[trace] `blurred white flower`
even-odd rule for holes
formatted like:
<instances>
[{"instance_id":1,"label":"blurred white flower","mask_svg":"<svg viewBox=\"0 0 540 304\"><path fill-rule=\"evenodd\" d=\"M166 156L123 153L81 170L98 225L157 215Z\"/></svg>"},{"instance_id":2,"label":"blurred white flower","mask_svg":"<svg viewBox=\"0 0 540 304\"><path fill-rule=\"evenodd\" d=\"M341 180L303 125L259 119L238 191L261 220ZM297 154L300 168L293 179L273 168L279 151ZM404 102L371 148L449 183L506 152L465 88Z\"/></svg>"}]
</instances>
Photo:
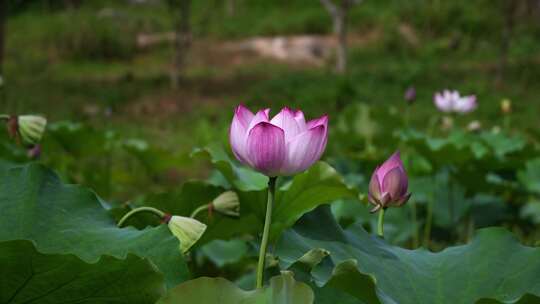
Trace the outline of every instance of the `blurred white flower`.
<instances>
[{"instance_id":1,"label":"blurred white flower","mask_svg":"<svg viewBox=\"0 0 540 304\"><path fill-rule=\"evenodd\" d=\"M477 108L476 96L472 95L468 96L460 96L459 92L455 90L451 91L449 90L445 90L442 92L437 92L434 97L434 102L437 108L441 111L447 113L460 113L464 114L472 111Z\"/></svg>"}]
</instances>

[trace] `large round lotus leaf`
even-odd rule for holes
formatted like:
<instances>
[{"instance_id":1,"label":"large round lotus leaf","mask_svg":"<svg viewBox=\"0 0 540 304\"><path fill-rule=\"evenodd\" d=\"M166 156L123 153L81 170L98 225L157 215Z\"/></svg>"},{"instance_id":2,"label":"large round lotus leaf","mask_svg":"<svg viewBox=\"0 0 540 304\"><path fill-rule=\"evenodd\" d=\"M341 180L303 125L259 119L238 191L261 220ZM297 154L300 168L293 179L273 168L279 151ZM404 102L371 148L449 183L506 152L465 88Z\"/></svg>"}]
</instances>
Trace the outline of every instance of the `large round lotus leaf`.
<instances>
[{"instance_id":1,"label":"large round lotus leaf","mask_svg":"<svg viewBox=\"0 0 540 304\"><path fill-rule=\"evenodd\" d=\"M189 276L186 264L180 251L178 241L169 231L165 225L138 230L131 227L119 229L114 221L103 207L104 202L91 191L81 186L63 184L53 172L38 164L32 164L23 166L0 168L0 241L15 240L30 240L34 242L38 251L47 254L73 254L89 263L96 263L104 254L123 259L130 253L147 258L164 274L168 285L172 286L186 280Z\"/></svg>"},{"instance_id":2,"label":"large round lotus leaf","mask_svg":"<svg viewBox=\"0 0 540 304\"><path fill-rule=\"evenodd\" d=\"M209 278L205 277L186 282L170 290L168 294L158 303L161 304L264 304L311 304L314 300L313 292L309 286L300 282L296 282L291 274L286 272L278 276L271 278L268 286L260 290L246 291L239 288L232 283L222 278Z\"/></svg>"},{"instance_id":3,"label":"large round lotus leaf","mask_svg":"<svg viewBox=\"0 0 540 304\"><path fill-rule=\"evenodd\" d=\"M487 228L479 230L472 242L466 245L451 247L435 254L424 249L410 250L390 245L382 239L369 234L358 224L345 231L336 223L328 208L324 206L305 216L291 229L286 231L277 247L276 255L280 258L282 267L289 268L297 264L306 253L315 248L327 250L330 255L311 270L311 277L319 287L331 284L333 288L341 289L364 300L368 298L370 289L374 287L380 303L391 304L397 303L404 304L431 303L466 304L489 300L507 303L514 303L523 299L533 298L540 303L540 248L527 247L520 244L512 234L503 228ZM348 280L335 280L336 275L344 276L344 269L356 271L368 280L358 285L351 285ZM368 288L365 292L357 293L364 288Z\"/></svg>"},{"instance_id":4,"label":"large round lotus leaf","mask_svg":"<svg viewBox=\"0 0 540 304\"><path fill-rule=\"evenodd\" d=\"M121 260L109 256L105 256L95 263L87 263L72 254L56 254L46 255L38 252L30 241L19 240L15 241L0 242L0 303L12 304L25 303L55 304L60 303L126 303L139 304L153 303L165 293L165 286L162 274L148 261L130 254L125 259Z\"/></svg>"}]
</instances>

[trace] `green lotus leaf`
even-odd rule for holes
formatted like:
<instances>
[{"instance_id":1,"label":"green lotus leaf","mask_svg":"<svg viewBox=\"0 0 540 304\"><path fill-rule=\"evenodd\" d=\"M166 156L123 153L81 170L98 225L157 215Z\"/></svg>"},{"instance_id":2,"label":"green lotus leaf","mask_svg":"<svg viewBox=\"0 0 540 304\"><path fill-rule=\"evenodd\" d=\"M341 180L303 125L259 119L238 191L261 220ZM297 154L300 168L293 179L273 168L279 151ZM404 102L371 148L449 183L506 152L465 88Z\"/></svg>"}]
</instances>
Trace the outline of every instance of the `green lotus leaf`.
<instances>
[{"instance_id":1,"label":"green lotus leaf","mask_svg":"<svg viewBox=\"0 0 540 304\"><path fill-rule=\"evenodd\" d=\"M271 278L268 286L260 290L246 291L236 287L233 283L222 278L209 278L205 277L185 282L170 290L166 296L157 304L217 304L308 304L313 303L314 299L313 292L309 286L303 283L295 281L291 273L285 272L278 276Z\"/></svg>"},{"instance_id":2,"label":"green lotus leaf","mask_svg":"<svg viewBox=\"0 0 540 304\"><path fill-rule=\"evenodd\" d=\"M527 247L520 244L512 234L503 228L487 228L478 230L472 242L466 245L451 247L437 253L430 252L424 249L410 250L390 245L382 239L368 234L360 225L354 225L343 231L335 221L327 206L322 206L315 211L305 215L293 228L285 232L277 248L276 254L280 259L282 268L292 268L306 253L315 248L324 248L330 252L329 256L311 270L311 277L317 285L322 287L331 284L333 288L340 289L365 301L366 293L358 294L358 290L370 284L366 276L371 278L379 301L386 304L395 303L406 304L411 303L472 303L490 300L505 303L515 303L523 299L533 298L540 301L540 248ZM341 266L340 275L344 275L342 263L347 263L353 274L363 279L364 283L351 285L348 279L335 283L336 274ZM350 267L353 260L356 267Z\"/></svg>"},{"instance_id":3,"label":"green lotus leaf","mask_svg":"<svg viewBox=\"0 0 540 304\"><path fill-rule=\"evenodd\" d=\"M118 229L114 221L103 207L107 204L90 190L80 186L63 184L55 173L38 164L31 164L23 166L0 168L0 204L2 208L0 215L0 241L19 240L29 240L34 242L38 251L47 254L72 254L88 263L96 263L104 254L123 259L130 253L142 257L147 258L163 272L168 286L172 286L186 280L189 276L186 264L179 250L179 242L170 232L166 225L138 230L132 227Z\"/></svg>"},{"instance_id":4,"label":"green lotus leaf","mask_svg":"<svg viewBox=\"0 0 540 304\"><path fill-rule=\"evenodd\" d=\"M95 263L87 263L72 254L53 254L47 255L38 252L32 242L23 240L0 242L0 267L2 274L0 278L0 303L39 303L43 304L70 303L155 303L165 292L164 276L148 261L130 254L122 260L108 256L104 256Z\"/></svg>"}]
</instances>

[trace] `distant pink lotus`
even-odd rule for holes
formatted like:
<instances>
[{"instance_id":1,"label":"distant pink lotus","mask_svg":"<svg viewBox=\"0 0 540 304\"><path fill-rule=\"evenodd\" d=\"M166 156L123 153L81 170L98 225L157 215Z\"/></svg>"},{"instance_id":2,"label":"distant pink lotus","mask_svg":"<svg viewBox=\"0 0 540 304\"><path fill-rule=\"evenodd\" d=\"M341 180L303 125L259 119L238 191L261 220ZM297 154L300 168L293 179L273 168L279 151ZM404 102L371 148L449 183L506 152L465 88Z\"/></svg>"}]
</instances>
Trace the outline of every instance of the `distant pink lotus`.
<instances>
[{"instance_id":1,"label":"distant pink lotus","mask_svg":"<svg viewBox=\"0 0 540 304\"><path fill-rule=\"evenodd\" d=\"M375 212L382 208L384 209L388 207L398 207L404 204L409 200L411 193L408 193L408 178L398 150L393 155L374 171L369 186L368 201L375 206L370 212Z\"/></svg>"},{"instance_id":2,"label":"distant pink lotus","mask_svg":"<svg viewBox=\"0 0 540 304\"><path fill-rule=\"evenodd\" d=\"M263 109L254 114L243 105L239 105L236 109L230 128L230 143L235 157L241 162L270 177L294 175L307 169L320 158L326 147L328 136L328 115L306 122L303 112L299 110L292 110L286 107L281 110L277 115L270 119L269 115L270 109Z\"/></svg>"},{"instance_id":3,"label":"distant pink lotus","mask_svg":"<svg viewBox=\"0 0 540 304\"><path fill-rule=\"evenodd\" d=\"M460 96L459 92L455 90L451 91L449 90L445 90L442 92L437 92L434 97L434 102L436 106L440 111L450 113L461 113L463 114L468 113L476 109L477 105L476 97L475 95L465 96Z\"/></svg>"}]
</instances>

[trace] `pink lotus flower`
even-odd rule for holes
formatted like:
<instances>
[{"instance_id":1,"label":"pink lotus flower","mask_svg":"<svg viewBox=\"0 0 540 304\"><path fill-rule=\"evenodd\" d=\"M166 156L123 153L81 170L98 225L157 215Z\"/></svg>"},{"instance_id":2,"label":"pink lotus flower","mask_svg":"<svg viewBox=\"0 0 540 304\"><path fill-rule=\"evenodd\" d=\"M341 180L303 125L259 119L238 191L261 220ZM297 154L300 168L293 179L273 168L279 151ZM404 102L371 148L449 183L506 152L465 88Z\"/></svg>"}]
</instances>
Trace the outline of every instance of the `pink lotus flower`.
<instances>
[{"instance_id":1,"label":"pink lotus flower","mask_svg":"<svg viewBox=\"0 0 540 304\"><path fill-rule=\"evenodd\" d=\"M369 202L375 206L370 212L375 212L382 208L393 207L391 206L397 207L401 206L407 202L411 195L408 191L408 179L398 150L379 167L376 168L371 178L368 195Z\"/></svg>"},{"instance_id":2,"label":"pink lotus flower","mask_svg":"<svg viewBox=\"0 0 540 304\"><path fill-rule=\"evenodd\" d=\"M454 91L445 90L442 92L437 92L434 97L434 102L436 106L440 111L445 112L452 112L465 114L475 110L477 106L476 97L475 95L465 96L460 96L459 92L454 90Z\"/></svg>"},{"instance_id":3,"label":"pink lotus flower","mask_svg":"<svg viewBox=\"0 0 540 304\"><path fill-rule=\"evenodd\" d=\"M270 120L269 109L261 110L255 114L241 104L236 109L230 128L230 143L235 157L241 162L270 177L292 175L305 170L320 158L325 149L328 136L328 117L325 115L319 118L306 122L302 111L298 110L294 111L288 108L284 108Z\"/></svg>"}]
</instances>

